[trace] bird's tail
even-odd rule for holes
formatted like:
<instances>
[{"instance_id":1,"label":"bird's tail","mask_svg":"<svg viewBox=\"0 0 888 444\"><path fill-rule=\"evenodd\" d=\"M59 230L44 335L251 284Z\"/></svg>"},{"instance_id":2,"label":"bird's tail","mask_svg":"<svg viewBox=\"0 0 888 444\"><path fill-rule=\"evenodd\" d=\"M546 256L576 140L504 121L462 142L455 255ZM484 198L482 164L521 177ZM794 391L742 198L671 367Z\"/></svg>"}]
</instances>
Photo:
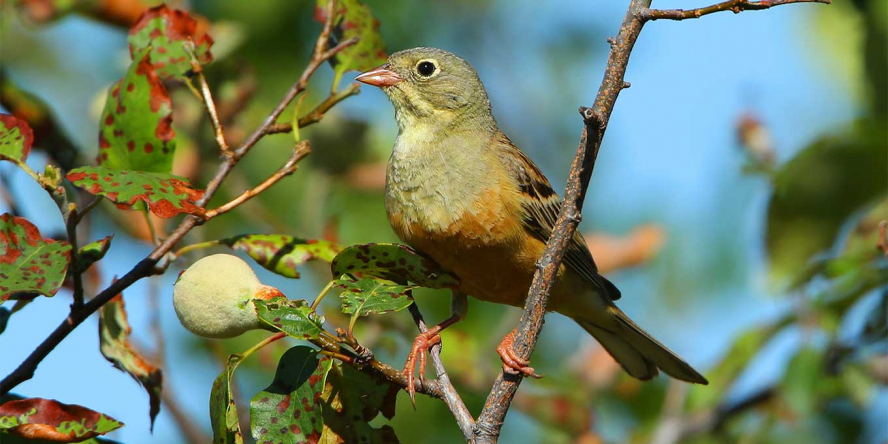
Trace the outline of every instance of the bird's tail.
<instances>
[{"instance_id":1,"label":"bird's tail","mask_svg":"<svg viewBox=\"0 0 888 444\"><path fill-rule=\"evenodd\" d=\"M684 381L707 385L708 381L680 357L652 337L631 320L628 316L612 304L607 310L608 314L615 320L607 329L595 324L590 320L579 318L574 318L576 322L592 335L631 376L643 380L648 380L657 375L659 369L673 377Z\"/></svg>"}]
</instances>

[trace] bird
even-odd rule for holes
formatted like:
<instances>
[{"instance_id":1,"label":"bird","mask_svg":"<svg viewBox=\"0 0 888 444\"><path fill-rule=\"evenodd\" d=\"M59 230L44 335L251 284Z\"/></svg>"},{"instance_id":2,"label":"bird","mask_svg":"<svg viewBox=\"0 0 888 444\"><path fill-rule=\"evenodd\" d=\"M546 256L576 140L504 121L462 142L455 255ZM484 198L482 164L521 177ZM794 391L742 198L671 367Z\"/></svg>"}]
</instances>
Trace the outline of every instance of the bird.
<instances>
[{"instance_id":1,"label":"bird","mask_svg":"<svg viewBox=\"0 0 888 444\"><path fill-rule=\"evenodd\" d=\"M468 309L467 296L494 303L523 307L537 265L560 212L561 201L540 168L498 128L485 87L475 69L463 58L442 49L420 47L392 53L383 65L360 74L354 80L380 88L392 103L399 131L386 169L385 208L391 227L402 241L456 275L460 284L452 293L450 318L416 337L404 368L411 398L417 359L421 382L428 348L440 342L440 331L466 317ZM576 232L564 257L550 297L548 309L571 318L596 339L630 376L647 381L662 371L676 379L705 385L708 381L681 358L647 333L614 304L622 295L616 286L600 274L581 233ZM538 377L533 368L514 349L515 329L504 337L497 348L505 373Z\"/></svg>"}]
</instances>

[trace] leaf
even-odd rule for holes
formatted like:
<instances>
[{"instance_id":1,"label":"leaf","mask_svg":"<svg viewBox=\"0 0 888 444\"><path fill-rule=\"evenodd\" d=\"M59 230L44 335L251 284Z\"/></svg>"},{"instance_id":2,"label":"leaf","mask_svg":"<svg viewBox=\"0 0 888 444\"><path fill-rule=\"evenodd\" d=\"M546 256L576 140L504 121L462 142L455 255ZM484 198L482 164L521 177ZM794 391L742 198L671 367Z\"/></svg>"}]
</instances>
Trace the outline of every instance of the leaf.
<instances>
[{"instance_id":1,"label":"leaf","mask_svg":"<svg viewBox=\"0 0 888 444\"><path fill-rule=\"evenodd\" d=\"M820 395L826 388L827 378L825 374L824 359L821 352L811 347L804 347L794 356L788 365L783 380L780 385L780 393L790 409L799 417L808 417L816 411L820 402Z\"/></svg>"},{"instance_id":2,"label":"leaf","mask_svg":"<svg viewBox=\"0 0 888 444\"><path fill-rule=\"evenodd\" d=\"M316 350L305 346L295 346L286 351L280 359L273 383L255 395L251 400L250 406L252 435L257 443L270 442L319 442L323 429L323 405L321 396L324 391L326 378L332 366L332 359L327 357L318 359Z\"/></svg>"},{"instance_id":3,"label":"leaf","mask_svg":"<svg viewBox=\"0 0 888 444\"><path fill-rule=\"evenodd\" d=\"M78 252L80 273L86 270L93 264L102 259L110 247L111 241L114 236L113 234L87 244L80 248Z\"/></svg>"},{"instance_id":4,"label":"leaf","mask_svg":"<svg viewBox=\"0 0 888 444\"><path fill-rule=\"evenodd\" d=\"M346 279L334 280L334 285L345 290L340 295L342 302L342 313L353 315L353 318L370 315L403 310L412 304L413 300L409 295L409 291L418 287L392 284L372 278L364 278L357 280Z\"/></svg>"},{"instance_id":5,"label":"leaf","mask_svg":"<svg viewBox=\"0 0 888 444\"><path fill-rule=\"evenodd\" d=\"M7 158L19 162L24 162L28 157L34 138L33 132L29 125L25 121L10 115L0 114L0 160Z\"/></svg>"},{"instance_id":6,"label":"leaf","mask_svg":"<svg viewBox=\"0 0 888 444\"><path fill-rule=\"evenodd\" d=\"M108 416L78 405L64 404L57 401L39 398L17 399L0 405L0 429L12 434L32 439L42 439L60 442L78 442L98 436L120 428L124 424Z\"/></svg>"},{"instance_id":7,"label":"leaf","mask_svg":"<svg viewBox=\"0 0 888 444\"><path fill-rule=\"evenodd\" d=\"M100 121L99 140L99 164L114 170L130 170L160 173L170 173L175 149L175 132L172 127L172 103L169 95L150 60L148 50L143 50L134 60L124 77L110 89Z\"/></svg>"},{"instance_id":8,"label":"leaf","mask_svg":"<svg viewBox=\"0 0 888 444\"><path fill-rule=\"evenodd\" d=\"M243 439L238 420L237 407L232 395L231 386L231 380L237 367L246 356L242 354L231 354L229 358L225 369L215 380L211 389L210 402L211 425L214 437L213 444L243 444Z\"/></svg>"},{"instance_id":9,"label":"leaf","mask_svg":"<svg viewBox=\"0 0 888 444\"><path fill-rule=\"evenodd\" d=\"M841 135L825 137L813 143L779 169L775 177L775 189L770 201L768 210L766 244L771 264L771 276L778 282L793 278L809 261L813 256L830 248L835 242L837 234L850 215L888 192L888 183L885 179L885 172L888 168L888 152L884 144L888 134L882 122L864 121L857 124L853 130Z\"/></svg>"},{"instance_id":10,"label":"leaf","mask_svg":"<svg viewBox=\"0 0 888 444\"><path fill-rule=\"evenodd\" d=\"M99 326L100 342L100 348L103 356L117 368L127 373L142 385L148 393L149 397L151 428L153 429L154 421L160 410L162 383L162 371L150 363L140 354L135 351L129 340L131 328L128 322L122 295L118 295L103 306L100 312Z\"/></svg>"},{"instance_id":11,"label":"leaf","mask_svg":"<svg viewBox=\"0 0 888 444\"><path fill-rule=\"evenodd\" d=\"M0 301L5 301L13 294L19 292L35 292L50 297L54 295L62 285L70 259L70 245L66 242L42 238L37 227L27 220L7 213L0 216Z\"/></svg>"},{"instance_id":12,"label":"leaf","mask_svg":"<svg viewBox=\"0 0 888 444\"><path fill-rule=\"evenodd\" d=\"M264 323L297 339L311 339L318 338L323 330L324 318L311 311L311 307L303 300L289 300L283 297L276 297L270 300L253 299L258 317Z\"/></svg>"},{"instance_id":13,"label":"leaf","mask_svg":"<svg viewBox=\"0 0 888 444\"><path fill-rule=\"evenodd\" d=\"M394 415L396 398L399 390L397 386L359 371L350 366L335 362L327 377L323 398L326 402L324 406L324 430L320 442L325 444L358 442L371 444L390 443L398 443L399 441L393 429L388 424L376 429L369 423L381 413L390 420Z\"/></svg>"},{"instance_id":14,"label":"leaf","mask_svg":"<svg viewBox=\"0 0 888 444\"><path fill-rule=\"evenodd\" d=\"M236 250L244 251L259 264L270 271L292 279L300 276L297 267L311 260L319 259L330 263L343 248L339 245L328 241L320 240L296 238L292 236L277 234L252 234L250 235L242 235L220 240L219 242Z\"/></svg>"},{"instance_id":15,"label":"leaf","mask_svg":"<svg viewBox=\"0 0 888 444\"><path fill-rule=\"evenodd\" d=\"M140 201L147 203L151 212L160 217L167 218L183 213L202 215L206 211L195 203L203 196L204 191L193 189L185 179L169 174L138 171L120 171L102 166L85 166L73 170L65 177L75 185L95 195L101 195L118 204L131 206Z\"/></svg>"},{"instance_id":16,"label":"leaf","mask_svg":"<svg viewBox=\"0 0 888 444\"><path fill-rule=\"evenodd\" d=\"M159 76L166 78L184 75L192 69L191 61L192 57L201 64L206 64L212 61L213 57L210 51L213 40L203 29L199 29L198 22L185 11L172 9L162 4L156 7L146 10L130 30L128 40L130 52L134 60L146 47L150 52L150 60Z\"/></svg>"},{"instance_id":17,"label":"leaf","mask_svg":"<svg viewBox=\"0 0 888 444\"><path fill-rule=\"evenodd\" d=\"M342 50L335 57L335 71L339 74L352 70L365 71L385 63L387 56L384 43L379 30L380 23L371 13L368 7L357 0L336 0L336 5L334 6L336 17L334 21L335 28L334 35L336 39L343 41L355 37L359 39L357 43ZM327 0L318 0L316 5L314 19L321 23L326 23L326 14Z\"/></svg>"},{"instance_id":18,"label":"leaf","mask_svg":"<svg viewBox=\"0 0 888 444\"><path fill-rule=\"evenodd\" d=\"M444 270L434 262L420 255L405 245L383 243L369 244L350 246L337 255L331 263L332 275L337 278L343 275L359 273L365 276L372 276L392 281L401 284L411 282L420 286L430 288L456 288L459 284L458 279L452 274Z\"/></svg>"}]
</instances>

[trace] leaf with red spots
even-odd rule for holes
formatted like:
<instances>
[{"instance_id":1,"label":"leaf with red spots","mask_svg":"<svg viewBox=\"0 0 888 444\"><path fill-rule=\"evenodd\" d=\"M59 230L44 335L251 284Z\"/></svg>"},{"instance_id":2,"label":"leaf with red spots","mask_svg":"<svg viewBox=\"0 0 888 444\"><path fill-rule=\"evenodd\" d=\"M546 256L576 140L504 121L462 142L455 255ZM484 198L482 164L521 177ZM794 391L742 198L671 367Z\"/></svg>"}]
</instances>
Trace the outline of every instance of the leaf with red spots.
<instances>
[{"instance_id":1,"label":"leaf with red spots","mask_svg":"<svg viewBox=\"0 0 888 444\"><path fill-rule=\"evenodd\" d=\"M25 121L10 115L0 114L0 160L7 159L17 162L24 162L28 156L34 139L33 132L29 125Z\"/></svg>"},{"instance_id":2,"label":"leaf with red spots","mask_svg":"<svg viewBox=\"0 0 888 444\"><path fill-rule=\"evenodd\" d=\"M409 282L428 288L455 288L460 284L455 275L444 270L436 263L420 255L409 247L403 245L386 243L373 243L347 247L335 257L331 264L332 273L335 278L358 273L364 276L376 277L402 284Z\"/></svg>"},{"instance_id":3,"label":"leaf with red spots","mask_svg":"<svg viewBox=\"0 0 888 444\"><path fill-rule=\"evenodd\" d=\"M150 61L148 51L144 49L134 60L124 77L110 89L100 121L98 162L103 166L119 170L131 170L162 173L170 173L175 147L175 132L172 127L172 103L169 95Z\"/></svg>"},{"instance_id":4,"label":"leaf with red spots","mask_svg":"<svg viewBox=\"0 0 888 444\"><path fill-rule=\"evenodd\" d=\"M192 189L186 179L169 174L138 171L124 171L101 166L85 166L73 170L65 177L75 185L95 195L101 195L118 204L131 206L141 201L147 204L151 212L160 217L167 218L183 213L202 215L206 211L195 203L203 196L204 191Z\"/></svg>"},{"instance_id":5,"label":"leaf with red spots","mask_svg":"<svg viewBox=\"0 0 888 444\"><path fill-rule=\"evenodd\" d=\"M191 63L192 57L201 64L209 63L213 59L210 49L214 40L201 29L198 22L185 11L172 9L163 4L145 11L130 30L128 40L130 51L133 58L145 48L150 48L150 60L159 75L164 78L182 75L192 69Z\"/></svg>"},{"instance_id":6,"label":"leaf with red spots","mask_svg":"<svg viewBox=\"0 0 888 444\"><path fill-rule=\"evenodd\" d=\"M357 370L353 367L336 362L328 374L323 396L324 402L324 429L320 443L350 443L387 444L399 442L394 430L387 424L375 429L370 423L381 413L390 420L395 414L395 404L399 388L387 381Z\"/></svg>"},{"instance_id":7,"label":"leaf with red spots","mask_svg":"<svg viewBox=\"0 0 888 444\"><path fill-rule=\"evenodd\" d=\"M405 309L413 303L413 298L409 295L410 291L418 286L395 285L388 282L372 278L363 278L356 280L344 278L334 281L334 285L344 290L340 295L343 313L352 315L350 322L350 330L358 317L389 312L395 312Z\"/></svg>"},{"instance_id":8,"label":"leaf with red spots","mask_svg":"<svg viewBox=\"0 0 888 444\"><path fill-rule=\"evenodd\" d=\"M0 217L0 301L5 301L14 293L25 292L38 293L51 297L57 292L63 282L70 259L70 245L66 242L42 238L37 227L24 218L3 213Z\"/></svg>"},{"instance_id":9,"label":"leaf with red spots","mask_svg":"<svg viewBox=\"0 0 888 444\"><path fill-rule=\"evenodd\" d=\"M236 250L244 251L259 264L270 271L289 278L296 278L300 276L296 267L316 258L330 263L343 248L339 245L325 240L304 239L286 235L274 234L265 235L261 234L253 234L251 235L242 235L220 240L219 242Z\"/></svg>"},{"instance_id":10,"label":"leaf with red spots","mask_svg":"<svg viewBox=\"0 0 888 444\"><path fill-rule=\"evenodd\" d=\"M253 299L257 314L262 322L275 329L284 332L297 339L314 339L319 337L323 329L324 318L313 312L305 300L289 300L284 297L276 297L270 300Z\"/></svg>"},{"instance_id":11,"label":"leaf with red spots","mask_svg":"<svg viewBox=\"0 0 888 444\"><path fill-rule=\"evenodd\" d=\"M87 270L92 264L102 259L110 247L111 241L114 237L112 234L101 239L91 242L80 248L78 252L80 273Z\"/></svg>"},{"instance_id":12,"label":"leaf with red spots","mask_svg":"<svg viewBox=\"0 0 888 444\"><path fill-rule=\"evenodd\" d=\"M317 351L307 346L295 346L286 351L280 359L273 382L266 388L255 395L250 401L251 433L257 443L271 442L294 443L319 442L323 429L323 395L327 375L333 363L331 358L326 357L319 359Z\"/></svg>"},{"instance_id":13,"label":"leaf with red spots","mask_svg":"<svg viewBox=\"0 0 888 444\"><path fill-rule=\"evenodd\" d=\"M243 444L243 437L239 424L236 404L232 396L231 383L234 372L242 360L246 358L247 354L231 354L225 369L215 380L211 390L210 403L211 426L213 431L213 444Z\"/></svg>"},{"instance_id":14,"label":"leaf with red spots","mask_svg":"<svg viewBox=\"0 0 888 444\"><path fill-rule=\"evenodd\" d=\"M162 383L162 373L160 369L150 363L139 353L135 351L129 340L131 329L129 325L122 295L118 295L103 306L100 312L99 326L100 342L100 348L103 356L117 368L130 375L144 387L149 396L151 427L153 428L154 420L160 410Z\"/></svg>"},{"instance_id":15,"label":"leaf with red spots","mask_svg":"<svg viewBox=\"0 0 888 444\"><path fill-rule=\"evenodd\" d=\"M13 400L0 405L0 430L29 439L38 439L59 442L80 442L117 429L124 424L103 414L78 405L63 404L57 401L39 398L29 398L27 399Z\"/></svg>"},{"instance_id":16,"label":"leaf with red spots","mask_svg":"<svg viewBox=\"0 0 888 444\"><path fill-rule=\"evenodd\" d=\"M338 75L350 70L365 71L385 63L387 56L384 43L379 30L379 22L371 13L368 7L357 0L336 0L336 5L334 7L336 15L334 22L334 36L336 40L345 40L355 37L359 39L357 43L340 51L334 58L335 68ZM315 11L315 20L322 23L326 22L326 14L327 0L317 0Z\"/></svg>"}]
</instances>

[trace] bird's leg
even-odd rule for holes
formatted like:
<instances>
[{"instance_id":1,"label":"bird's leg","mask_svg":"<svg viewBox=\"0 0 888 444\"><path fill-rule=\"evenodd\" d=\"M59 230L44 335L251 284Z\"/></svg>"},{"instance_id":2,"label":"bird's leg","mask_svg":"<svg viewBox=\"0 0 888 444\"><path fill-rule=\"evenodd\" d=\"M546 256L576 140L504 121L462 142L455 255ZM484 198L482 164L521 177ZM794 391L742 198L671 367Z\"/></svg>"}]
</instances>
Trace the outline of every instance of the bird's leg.
<instances>
[{"instance_id":1,"label":"bird's leg","mask_svg":"<svg viewBox=\"0 0 888 444\"><path fill-rule=\"evenodd\" d=\"M410 395L411 401L415 406L415 397L414 376L417 362L419 365L419 373L417 375L421 385L424 381L424 377L425 367L428 355L428 350L435 345L441 343L440 331L456 323L465 317L467 312L468 306L467 296L463 293L455 291L452 293L451 306L451 316L439 324L418 335L414 341L402 372L405 374L408 384L406 389Z\"/></svg>"},{"instance_id":2,"label":"bird's leg","mask_svg":"<svg viewBox=\"0 0 888 444\"><path fill-rule=\"evenodd\" d=\"M503 369L506 373L513 374L520 374L527 377L540 378L541 376L535 373L534 368L529 366L529 361L520 357L513 347L514 340L517 333L517 327L502 339L496 350L503 362Z\"/></svg>"}]
</instances>

